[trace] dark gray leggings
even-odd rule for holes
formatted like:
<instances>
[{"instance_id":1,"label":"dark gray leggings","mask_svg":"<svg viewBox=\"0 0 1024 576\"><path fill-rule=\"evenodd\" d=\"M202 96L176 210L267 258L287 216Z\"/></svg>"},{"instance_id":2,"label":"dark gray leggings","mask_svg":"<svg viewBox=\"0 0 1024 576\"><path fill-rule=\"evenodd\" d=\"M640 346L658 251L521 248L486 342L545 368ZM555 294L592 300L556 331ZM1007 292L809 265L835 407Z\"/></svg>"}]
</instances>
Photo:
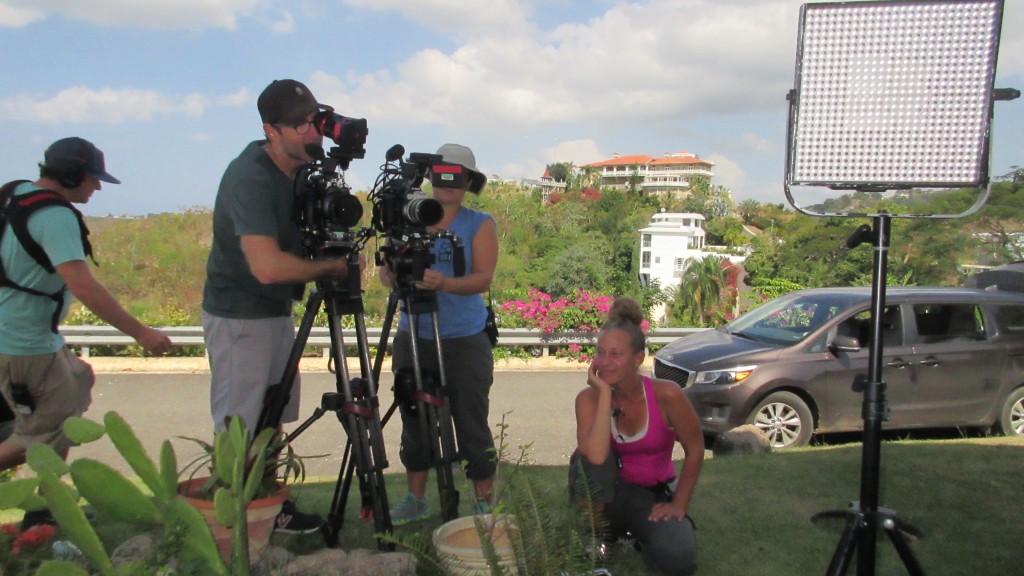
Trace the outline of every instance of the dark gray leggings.
<instances>
[{"instance_id":1,"label":"dark gray leggings","mask_svg":"<svg viewBox=\"0 0 1024 576\"><path fill-rule=\"evenodd\" d=\"M456 436L459 459L467 462L466 475L470 480L484 480L493 476L496 470L493 436L488 423L489 413L489 392L493 382L493 362L492 347L485 332L468 337L442 339L442 352L448 390L448 400ZM403 425L399 458L408 471L424 471L429 469L428 446L430 439L422 437L417 418L403 409L401 413ZM413 367L411 337L408 332L400 331L395 335L392 368L395 372ZM434 340L418 339L422 371L437 372L437 350Z\"/></svg>"},{"instance_id":2,"label":"dark gray leggings","mask_svg":"<svg viewBox=\"0 0 1024 576\"><path fill-rule=\"evenodd\" d=\"M666 498L648 487L623 482L619 477L616 458L612 455L603 464L595 465L575 452L570 459L569 476L569 493L575 501L583 485L579 477L581 469L586 478L586 487L591 491L591 501L596 504L605 504L605 516L614 537L622 537L629 533L639 543L644 561L647 566L663 574L669 575L688 576L694 574L697 568L697 551L694 525L688 514L683 520L664 520L655 522L648 519L654 504Z\"/></svg>"}]
</instances>

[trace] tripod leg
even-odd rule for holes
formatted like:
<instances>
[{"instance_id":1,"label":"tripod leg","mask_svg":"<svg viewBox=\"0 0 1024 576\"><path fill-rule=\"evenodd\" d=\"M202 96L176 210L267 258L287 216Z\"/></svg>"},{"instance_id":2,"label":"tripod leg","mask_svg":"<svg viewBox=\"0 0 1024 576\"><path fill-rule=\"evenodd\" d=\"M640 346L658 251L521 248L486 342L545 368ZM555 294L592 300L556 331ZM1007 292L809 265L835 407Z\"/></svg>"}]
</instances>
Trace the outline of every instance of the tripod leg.
<instances>
[{"instance_id":1,"label":"tripod leg","mask_svg":"<svg viewBox=\"0 0 1024 576\"><path fill-rule=\"evenodd\" d=\"M373 373L377 383L379 380L383 361L386 354L390 332L397 307L398 298L396 292L392 291L389 295L387 307L382 326L382 332L373 366ZM381 427L384 428L399 406L399 399L397 393L391 405L381 420Z\"/></svg>"},{"instance_id":2,"label":"tripod leg","mask_svg":"<svg viewBox=\"0 0 1024 576\"><path fill-rule=\"evenodd\" d=\"M879 511L882 518L881 526L888 534L903 564L911 576L924 576L924 572L922 567L914 555L907 539L906 534L900 521L890 509L883 509ZM903 525L913 533L914 529L908 525Z\"/></svg>"},{"instance_id":3,"label":"tripod leg","mask_svg":"<svg viewBox=\"0 0 1024 576\"><path fill-rule=\"evenodd\" d=\"M827 572L827 576L840 576L845 575L860 538L864 525L864 516L858 509L852 509L848 514L847 523L833 556Z\"/></svg>"},{"instance_id":4,"label":"tripod leg","mask_svg":"<svg viewBox=\"0 0 1024 576\"><path fill-rule=\"evenodd\" d=\"M455 487L452 466L457 458L454 429L447 394L447 389L437 312L436 292L420 292L418 300L408 295L405 300L405 309L410 316L409 332L417 393L422 396L416 399L421 430L424 438L429 438L430 461L436 470L442 517L445 521L457 518L459 494ZM433 341L435 358L439 379L438 390L427 395L425 391L417 330L419 315L429 311L434 337ZM430 395L430 402L423 400Z\"/></svg>"},{"instance_id":5,"label":"tripod leg","mask_svg":"<svg viewBox=\"0 0 1024 576\"><path fill-rule=\"evenodd\" d=\"M350 379L343 352L344 348L338 316L337 302L333 299L327 299L328 319L337 373L337 388L345 399L338 415L348 435L348 443L351 447L352 458L350 464L357 472L364 501L368 502L374 518L376 532L380 534L390 533L392 529L382 471L387 467L377 404L376 385L369 363L369 349L362 310L353 310L356 324L357 343L360 354L360 365L364 378ZM378 546L382 549L393 549L391 544L378 540ZM355 307L356 303L349 301L347 305ZM342 493L347 498L348 486Z\"/></svg>"},{"instance_id":6,"label":"tripod leg","mask_svg":"<svg viewBox=\"0 0 1024 576\"><path fill-rule=\"evenodd\" d=\"M393 290L389 294L387 306L382 326L382 330L373 366L373 372L375 380L379 381L380 374L387 349L388 341L395 314L397 309L398 297L397 292Z\"/></svg>"},{"instance_id":7,"label":"tripod leg","mask_svg":"<svg viewBox=\"0 0 1024 576\"><path fill-rule=\"evenodd\" d=\"M364 469L366 492L376 526L379 533L391 532L392 528L383 472L388 466L383 438L383 425L379 412L377 385L378 380L370 365L370 355L368 343L364 337L359 347L362 370L366 375L366 391L367 407L372 410L371 416L363 421L366 426L365 431L370 459ZM355 318L358 334L366 335L365 319L362 314L357 314Z\"/></svg>"},{"instance_id":8,"label":"tripod leg","mask_svg":"<svg viewBox=\"0 0 1024 576\"><path fill-rule=\"evenodd\" d=\"M433 438L435 439L436 469L442 516L445 521L451 520L458 517L459 495L455 485L452 465L457 457L450 409L446 401L440 406L430 406L427 411Z\"/></svg>"},{"instance_id":9,"label":"tripod leg","mask_svg":"<svg viewBox=\"0 0 1024 576\"><path fill-rule=\"evenodd\" d=\"M262 410L256 427L253 432L254 436L266 428L279 428L284 410L288 403L303 351L312 329L315 318L324 300L322 292L318 289L313 289L306 303L306 309L291 349L285 370L279 383L268 389Z\"/></svg>"},{"instance_id":10,"label":"tripod leg","mask_svg":"<svg viewBox=\"0 0 1024 576\"><path fill-rule=\"evenodd\" d=\"M340 465L331 506L326 521L325 542L327 546L332 548L337 547L339 540L339 535L344 522L344 513L351 482L351 442L347 442Z\"/></svg>"},{"instance_id":11,"label":"tripod leg","mask_svg":"<svg viewBox=\"0 0 1024 576\"><path fill-rule=\"evenodd\" d=\"M441 458L439 462L438 472L439 490L441 498L442 515L444 520L452 520L459 517L459 494L456 488L453 473L453 466L457 461L458 457L455 438L454 428L448 396L448 389L439 334L437 313L435 311L433 318L435 333L436 352L438 356L438 362L441 381L441 387L444 392L445 401L436 411L435 415L437 435Z\"/></svg>"}]
</instances>

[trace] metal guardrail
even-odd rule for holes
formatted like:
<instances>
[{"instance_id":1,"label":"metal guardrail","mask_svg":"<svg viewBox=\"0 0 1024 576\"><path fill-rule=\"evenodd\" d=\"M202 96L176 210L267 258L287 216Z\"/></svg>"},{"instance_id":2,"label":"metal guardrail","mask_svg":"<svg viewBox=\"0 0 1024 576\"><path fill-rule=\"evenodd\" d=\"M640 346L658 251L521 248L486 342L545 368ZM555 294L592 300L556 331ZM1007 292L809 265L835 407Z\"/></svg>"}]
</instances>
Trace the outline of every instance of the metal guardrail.
<instances>
[{"instance_id":1,"label":"metal guardrail","mask_svg":"<svg viewBox=\"0 0 1024 576\"><path fill-rule=\"evenodd\" d=\"M500 329L499 346L525 347L542 347L542 356L550 356L552 349L573 344L592 345L596 339L596 332L561 332L545 334L537 330L521 328ZM83 357L88 357L92 346L126 346L135 344L135 340L111 326L80 326L70 325L59 328L68 344L81 347ZM202 326L177 326L161 328L171 339L174 346L204 346ZM648 345L663 345L687 334L705 330L705 328L661 328L648 333ZM330 339L328 327L313 327L307 342L307 346L320 349L323 355L329 355ZM366 334L369 345L374 346L380 343L382 327L366 327ZM355 346L357 340L355 328L342 329L342 341Z\"/></svg>"}]
</instances>

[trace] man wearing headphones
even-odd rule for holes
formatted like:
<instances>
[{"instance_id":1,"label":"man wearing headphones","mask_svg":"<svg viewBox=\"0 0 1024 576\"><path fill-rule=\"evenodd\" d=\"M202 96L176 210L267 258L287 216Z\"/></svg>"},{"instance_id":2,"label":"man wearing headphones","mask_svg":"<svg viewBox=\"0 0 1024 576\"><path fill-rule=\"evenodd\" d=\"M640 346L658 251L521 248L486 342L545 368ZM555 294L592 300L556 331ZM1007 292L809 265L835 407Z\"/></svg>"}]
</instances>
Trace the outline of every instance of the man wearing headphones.
<instances>
[{"instance_id":1,"label":"man wearing headphones","mask_svg":"<svg viewBox=\"0 0 1024 576\"><path fill-rule=\"evenodd\" d=\"M117 302L113 295L93 275L85 259L92 256L84 219L72 203L87 203L93 193L101 189L101 181L116 184L121 182L106 172L103 153L87 140L75 137L58 140L46 150L37 181L14 181L3 186L3 223L0 227L0 394L17 415L13 435L0 444L0 471L24 463L27 446L46 442L65 458L71 443L61 432L65 418L83 414L89 405L94 377L90 367L67 348L57 327L67 313L72 295L100 318L135 339L149 354L162 355L172 343L163 332L143 325ZM44 515L33 522L27 513L25 523L53 522Z\"/></svg>"}]
</instances>

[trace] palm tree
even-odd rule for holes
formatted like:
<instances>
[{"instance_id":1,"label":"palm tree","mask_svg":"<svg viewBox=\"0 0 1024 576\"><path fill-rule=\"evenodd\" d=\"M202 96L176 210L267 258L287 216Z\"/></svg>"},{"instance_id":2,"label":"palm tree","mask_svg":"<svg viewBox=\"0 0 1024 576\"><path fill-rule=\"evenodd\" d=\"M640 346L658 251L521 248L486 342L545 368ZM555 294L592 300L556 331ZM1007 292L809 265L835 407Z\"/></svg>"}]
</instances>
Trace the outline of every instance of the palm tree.
<instances>
[{"instance_id":1,"label":"palm tree","mask_svg":"<svg viewBox=\"0 0 1024 576\"><path fill-rule=\"evenodd\" d=\"M710 255L700 259L690 259L684 268L680 286L676 293L676 299L681 308L687 310L691 320L696 320L702 327L705 323L705 311L719 300L727 281L727 273L723 265L723 259L717 256Z\"/></svg>"},{"instance_id":2,"label":"palm tree","mask_svg":"<svg viewBox=\"0 0 1024 576\"><path fill-rule=\"evenodd\" d=\"M739 203L737 210L744 224L750 224L752 220L758 213L760 209L760 205L756 200L750 199L746 199Z\"/></svg>"},{"instance_id":3,"label":"palm tree","mask_svg":"<svg viewBox=\"0 0 1024 576\"><path fill-rule=\"evenodd\" d=\"M583 188L597 187L599 185L601 177L600 169L598 167L590 166L585 166L581 169L582 171L580 177L580 186Z\"/></svg>"}]
</instances>

